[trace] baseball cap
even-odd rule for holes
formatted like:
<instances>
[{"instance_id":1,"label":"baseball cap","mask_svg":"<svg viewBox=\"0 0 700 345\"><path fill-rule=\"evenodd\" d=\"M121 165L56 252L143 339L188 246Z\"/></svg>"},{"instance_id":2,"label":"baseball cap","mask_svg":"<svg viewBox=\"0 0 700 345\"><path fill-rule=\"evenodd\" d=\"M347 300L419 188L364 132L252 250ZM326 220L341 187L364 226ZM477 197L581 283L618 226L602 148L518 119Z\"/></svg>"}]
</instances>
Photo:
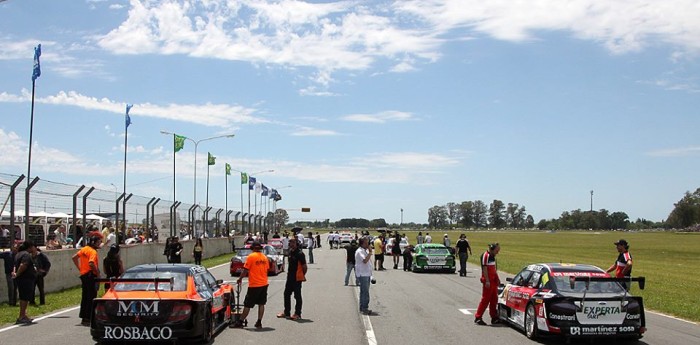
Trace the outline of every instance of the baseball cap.
<instances>
[{"instance_id":1,"label":"baseball cap","mask_svg":"<svg viewBox=\"0 0 700 345\"><path fill-rule=\"evenodd\" d=\"M251 248L254 249L262 249L262 246L260 242L258 241L254 241L253 243L252 241Z\"/></svg>"},{"instance_id":2,"label":"baseball cap","mask_svg":"<svg viewBox=\"0 0 700 345\"><path fill-rule=\"evenodd\" d=\"M620 239L619 241L613 243L616 245L622 245L626 247L628 246L628 242L624 239Z\"/></svg>"}]
</instances>

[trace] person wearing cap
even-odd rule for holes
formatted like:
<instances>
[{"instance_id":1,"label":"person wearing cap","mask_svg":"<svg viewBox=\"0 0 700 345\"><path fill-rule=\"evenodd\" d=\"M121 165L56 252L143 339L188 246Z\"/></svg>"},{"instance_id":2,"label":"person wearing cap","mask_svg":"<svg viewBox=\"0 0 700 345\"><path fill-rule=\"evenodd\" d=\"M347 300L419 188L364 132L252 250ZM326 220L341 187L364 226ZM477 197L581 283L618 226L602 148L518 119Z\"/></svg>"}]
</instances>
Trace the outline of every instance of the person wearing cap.
<instances>
[{"instance_id":1,"label":"person wearing cap","mask_svg":"<svg viewBox=\"0 0 700 345\"><path fill-rule=\"evenodd\" d=\"M482 275L480 280L483 285L482 288L482 297L477 309L474 322L479 325L486 325L482 318L483 314L488 306L492 324L500 323L498 316L497 306L498 288L500 281L497 271L496 255L500 252L500 245L497 243L488 244L488 250L481 255L481 263Z\"/></svg>"},{"instance_id":2,"label":"person wearing cap","mask_svg":"<svg viewBox=\"0 0 700 345\"><path fill-rule=\"evenodd\" d=\"M460 236L460 237L455 246L455 250L458 255L460 263L460 270L459 272L461 277L467 277L467 264L468 256L473 254L469 243L464 232Z\"/></svg>"},{"instance_id":3,"label":"person wearing cap","mask_svg":"<svg viewBox=\"0 0 700 345\"><path fill-rule=\"evenodd\" d=\"M295 321L301 319L303 302L301 292L302 284L306 279L305 277L308 269L305 256L303 252L300 248L296 240L291 240L289 244L290 248L285 287L283 295L284 310L280 313L276 314L278 318L286 318ZM294 314L290 315L291 311L291 297L293 293L295 301Z\"/></svg>"},{"instance_id":4,"label":"person wearing cap","mask_svg":"<svg viewBox=\"0 0 700 345\"><path fill-rule=\"evenodd\" d=\"M346 251L347 251L346 256L346 272L344 280L344 285L347 286L349 285L349 280L351 272L355 267L355 253L358 247L358 243L357 240L353 239L348 246L345 247Z\"/></svg>"},{"instance_id":5,"label":"person wearing cap","mask_svg":"<svg viewBox=\"0 0 700 345\"><path fill-rule=\"evenodd\" d=\"M261 252L262 246L259 241L254 241L251 245L252 253L248 255L241 274L236 282L240 285L244 277L248 277L248 287L244 302L244 308L241 317L234 324L233 328L242 328L249 313L251 308L258 304L258 318L255 324L255 328L262 329L262 319L264 315L265 307L267 301L268 279L269 262L267 257Z\"/></svg>"},{"instance_id":6,"label":"person wearing cap","mask_svg":"<svg viewBox=\"0 0 700 345\"><path fill-rule=\"evenodd\" d=\"M79 315L82 320L81 325L86 326L90 326L90 320L93 299L97 297L97 285L95 279L99 278L100 274L97 249L101 246L101 236L90 236L88 239L88 245L84 246L75 254L71 257L74 263L79 272L82 286L81 302Z\"/></svg>"},{"instance_id":7,"label":"person wearing cap","mask_svg":"<svg viewBox=\"0 0 700 345\"><path fill-rule=\"evenodd\" d=\"M610 267L606 272L611 272L615 270L614 277L619 278L628 278L631 276L632 266L633 263L631 254L629 252L629 245L627 241L623 239L621 239L614 243L619 254L616 260ZM628 291L630 287L627 283L623 282L622 284Z\"/></svg>"}]
</instances>

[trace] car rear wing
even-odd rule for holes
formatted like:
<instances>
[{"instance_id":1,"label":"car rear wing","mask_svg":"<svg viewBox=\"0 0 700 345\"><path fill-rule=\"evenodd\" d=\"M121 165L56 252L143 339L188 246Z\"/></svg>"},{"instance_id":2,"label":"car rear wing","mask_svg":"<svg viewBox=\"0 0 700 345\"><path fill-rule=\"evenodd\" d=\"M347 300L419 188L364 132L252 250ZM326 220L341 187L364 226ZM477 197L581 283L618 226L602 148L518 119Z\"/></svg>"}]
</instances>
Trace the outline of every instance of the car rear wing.
<instances>
[{"instance_id":1,"label":"car rear wing","mask_svg":"<svg viewBox=\"0 0 700 345\"><path fill-rule=\"evenodd\" d=\"M157 292L159 283L165 283L170 284L170 289L172 292L174 285L174 277L169 278L105 278L95 279L96 283L109 283L113 286L116 283L134 283L132 284L141 283L152 283L156 286L154 288Z\"/></svg>"},{"instance_id":2,"label":"car rear wing","mask_svg":"<svg viewBox=\"0 0 700 345\"><path fill-rule=\"evenodd\" d=\"M574 289L576 281L583 281L586 285L587 290L591 281L597 282L602 281L606 281L608 282L613 281L621 283L630 282L638 282L640 289L644 290L645 286L645 277L625 277L621 278L611 277L601 277L579 276L570 276L570 285L571 289Z\"/></svg>"}]
</instances>

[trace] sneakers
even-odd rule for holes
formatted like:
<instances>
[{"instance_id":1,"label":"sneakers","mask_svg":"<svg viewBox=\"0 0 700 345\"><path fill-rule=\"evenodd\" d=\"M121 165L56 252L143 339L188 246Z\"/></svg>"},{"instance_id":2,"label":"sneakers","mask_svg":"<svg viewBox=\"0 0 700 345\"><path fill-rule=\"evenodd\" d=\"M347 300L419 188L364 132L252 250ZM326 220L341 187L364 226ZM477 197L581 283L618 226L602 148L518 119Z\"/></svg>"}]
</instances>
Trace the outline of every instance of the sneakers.
<instances>
[{"instance_id":1,"label":"sneakers","mask_svg":"<svg viewBox=\"0 0 700 345\"><path fill-rule=\"evenodd\" d=\"M17 319L15 324L31 324L33 323L33 319L26 317L22 317Z\"/></svg>"},{"instance_id":2,"label":"sneakers","mask_svg":"<svg viewBox=\"0 0 700 345\"><path fill-rule=\"evenodd\" d=\"M372 315L372 310L366 309L368 310L365 310L361 311L361 314L366 315Z\"/></svg>"},{"instance_id":3,"label":"sneakers","mask_svg":"<svg viewBox=\"0 0 700 345\"><path fill-rule=\"evenodd\" d=\"M262 325L261 320L257 320L254 326L257 329L261 329L262 327Z\"/></svg>"},{"instance_id":4,"label":"sneakers","mask_svg":"<svg viewBox=\"0 0 700 345\"><path fill-rule=\"evenodd\" d=\"M474 323L478 325L487 325L483 320L482 318L475 318Z\"/></svg>"},{"instance_id":5,"label":"sneakers","mask_svg":"<svg viewBox=\"0 0 700 345\"><path fill-rule=\"evenodd\" d=\"M237 320L233 323L232 328L242 328L244 327L243 320Z\"/></svg>"},{"instance_id":6,"label":"sneakers","mask_svg":"<svg viewBox=\"0 0 700 345\"><path fill-rule=\"evenodd\" d=\"M492 325L500 324L503 322L499 319L492 319L491 322Z\"/></svg>"}]
</instances>

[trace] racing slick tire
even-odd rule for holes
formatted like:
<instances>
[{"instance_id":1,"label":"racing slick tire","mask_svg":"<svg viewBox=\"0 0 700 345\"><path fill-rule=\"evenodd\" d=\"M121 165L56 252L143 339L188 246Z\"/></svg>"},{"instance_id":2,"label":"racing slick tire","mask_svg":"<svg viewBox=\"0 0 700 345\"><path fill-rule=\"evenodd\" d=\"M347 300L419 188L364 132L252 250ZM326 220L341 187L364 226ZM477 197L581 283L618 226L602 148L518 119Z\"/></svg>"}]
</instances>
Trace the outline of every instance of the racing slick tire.
<instances>
[{"instance_id":1,"label":"racing slick tire","mask_svg":"<svg viewBox=\"0 0 700 345\"><path fill-rule=\"evenodd\" d=\"M525 314L524 326L525 332L526 337L532 340L538 339L539 333L538 335L537 317L535 311L534 304L528 304Z\"/></svg>"},{"instance_id":2,"label":"racing slick tire","mask_svg":"<svg viewBox=\"0 0 700 345\"><path fill-rule=\"evenodd\" d=\"M210 343L212 338L213 330L213 317L211 314L211 305L207 304L205 307L205 311L207 312L205 319L204 328L201 339L201 343L206 344Z\"/></svg>"}]
</instances>

